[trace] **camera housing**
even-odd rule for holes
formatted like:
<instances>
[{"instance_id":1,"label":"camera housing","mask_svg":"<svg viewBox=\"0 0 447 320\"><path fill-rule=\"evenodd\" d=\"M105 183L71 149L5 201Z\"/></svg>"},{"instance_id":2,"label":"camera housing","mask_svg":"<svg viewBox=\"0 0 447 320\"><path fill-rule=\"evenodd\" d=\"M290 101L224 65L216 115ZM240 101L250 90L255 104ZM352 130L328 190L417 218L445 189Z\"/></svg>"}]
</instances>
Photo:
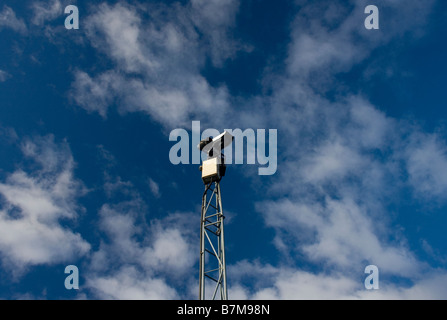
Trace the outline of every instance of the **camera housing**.
<instances>
[{"instance_id":1,"label":"camera housing","mask_svg":"<svg viewBox=\"0 0 447 320\"><path fill-rule=\"evenodd\" d=\"M216 138L209 137L200 141L199 145L197 146L199 150L205 152L209 157L213 157L216 154L221 153L223 149L227 147L233 142L234 138L229 132L225 131L224 132L215 137Z\"/></svg>"},{"instance_id":2,"label":"camera housing","mask_svg":"<svg viewBox=\"0 0 447 320\"><path fill-rule=\"evenodd\" d=\"M202 179L204 184L208 184L212 182L219 181L224 176L226 171L225 158L224 154L222 153L223 149L229 146L233 142L234 138L229 132L225 131L221 134L220 134L214 138L210 137L202 140L197 147L201 151L205 152L208 156L208 159L204 161L201 167L202 175Z\"/></svg>"}]
</instances>

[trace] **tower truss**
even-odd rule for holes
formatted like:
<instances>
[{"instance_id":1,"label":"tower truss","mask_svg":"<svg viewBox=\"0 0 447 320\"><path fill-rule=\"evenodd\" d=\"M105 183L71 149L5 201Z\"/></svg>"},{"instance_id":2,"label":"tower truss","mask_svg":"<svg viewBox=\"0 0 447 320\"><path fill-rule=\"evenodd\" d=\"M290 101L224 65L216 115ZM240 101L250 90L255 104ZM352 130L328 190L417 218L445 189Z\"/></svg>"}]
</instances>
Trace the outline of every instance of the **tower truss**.
<instances>
[{"instance_id":1,"label":"tower truss","mask_svg":"<svg viewBox=\"0 0 447 320\"><path fill-rule=\"evenodd\" d=\"M199 300L203 300L207 298L214 300L227 300L226 268L225 257L224 226L224 216L222 208L222 204L220 188L220 179L206 184L202 199L200 243L200 265L199 288ZM208 289L211 289L210 293L208 293Z\"/></svg>"}]
</instances>

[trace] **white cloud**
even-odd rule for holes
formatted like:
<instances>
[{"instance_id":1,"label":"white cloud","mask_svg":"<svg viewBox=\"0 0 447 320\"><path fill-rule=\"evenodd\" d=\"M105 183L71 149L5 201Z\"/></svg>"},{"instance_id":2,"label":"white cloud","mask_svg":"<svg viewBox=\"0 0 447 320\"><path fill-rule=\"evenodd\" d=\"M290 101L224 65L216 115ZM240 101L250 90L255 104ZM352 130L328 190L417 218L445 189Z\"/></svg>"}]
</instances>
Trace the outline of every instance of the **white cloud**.
<instances>
[{"instance_id":1,"label":"white cloud","mask_svg":"<svg viewBox=\"0 0 447 320\"><path fill-rule=\"evenodd\" d=\"M348 275L369 263L378 265L384 273L419 280L409 289L392 287L373 295L388 297L412 297L424 294L434 285L436 276L421 277L426 265L417 258L400 233L389 226L391 218L386 209L394 192L407 183L401 176L402 165L409 174L409 183L419 192L441 197L447 181L442 174L435 174L446 168L445 144L433 135L414 135L405 125L381 112L364 97L351 93L332 99L325 98L328 91L337 91L342 84L336 81L334 76L366 60L374 49L413 31L424 22L433 2L417 2L410 4L399 1L390 2L387 8L401 19L390 32L367 33L363 26L365 1L359 1L347 8L341 1L305 2L291 26L291 41L285 65L287 74L268 74L274 79L270 96L258 96L240 101L245 108L230 108L232 98L224 85L213 88L200 73L206 59L210 57L215 68L241 50L226 30L234 25L238 2L192 1L189 5L143 9L120 3L114 6L104 5L86 20L86 28L90 43L115 63L116 69L92 74L77 70L72 88L73 98L81 107L105 117L111 105L116 105L121 113L142 111L166 126L180 126L197 116L212 117L220 110L220 117L279 128L285 137L294 137L283 143L277 176L272 178L271 187L278 199L258 202L258 211L262 212L267 225L275 228L275 246L290 258L304 257L308 263L326 267L333 271L326 273L311 273L293 269L277 270L272 267L263 270L275 280L273 284L262 286L254 293L247 292L241 284L234 285L237 296L256 298L295 298L304 297L341 298L371 298ZM180 271L180 266L190 267L188 238L183 229L167 224L166 220L150 229L151 236L136 228L136 216L113 206L104 206L101 211L102 227L110 234L111 243L103 243L99 251L95 252L92 265L98 267L111 262L110 254L117 254L119 265L115 274L92 277L92 286L108 296L119 283L127 287L137 286L136 296L152 294L147 287L137 285L134 275L153 281L154 270ZM137 271L125 267L124 261L131 261L145 271ZM162 291L171 296L169 288L163 281ZM200 41L201 32L211 45L205 45ZM145 238L143 245L134 240L137 236ZM151 16L148 23L143 20L143 14ZM439 288L432 291L444 294Z\"/></svg>"},{"instance_id":2,"label":"white cloud","mask_svg":"<svg viewBox=\"0 0 447 320\"><path fill-rule=\"evenodd\" d=\"M64 12L62 5L60 0L53 0L49 1L44 2L40 1L33 2L31 7L33 11L34 16L32 18L31 22L35 25L43 25L46 21L50 21L62 16Z\"/></svg>"},{"instance_id":3,"label":"white cloud","mask_svg":"<svg viewBox=\"0 0 447 320\"><path fill-rule=\"evenodd\" d=\"M115 194L128 195L133 195L135 191L134 192L134 187L132 183L129 181L123 181L120 176L114 179L116 180L114 180L106 174L105 175L105 181L103 186L105 193L106 194L108 198L112 198Z\"/></svg>"},{"instance_id":4,"label":"white cloud","mask_svg":"<svg viewBox=\"0 0 447 320\"><path fill-rule=\"evenodd\" d=\"M90 38L99 40L101 41L91 43L97 48L106 49L111 58L121 65L126 72L136 72L142 69L147 70L153 65L149 52L143 52L144 49L141 42L141 20L135 10L130 6L119 3L114 8L106 4L101 4L96 14L86 21L87 28L86 29Z\"/></svg>"},{"instance_id":5,"label":"white cloud","mask_svg":"<svg viewBox=\"0 0 447 320\"><path fill-rule=\"evenodd\" d=\"M152 193L156 198L160 198L161 195L160 190L159 184L155 182L152 178L149 178L148 183L149 183L149 187Z\"/></svg>"},{"instance_id":6,"label":"white cloud","mask_svg":"<svg viewBox=\"0 0 447 320\"><path fill-rule=\"evenodd\" d=\"M4 82L10 78L11 76L10 74L5 71L1 70L0 71L0 82Z\"/></svg>"},{"instance_id":7,"label":"white cloud","mask_svg":"<svg viewBox=\"0 0 447 320\"><path fill-rule=\"evenodd\" d=\"M233 39L230 34L234 31L236 20L236 15L239 9L239 0L191 0L190 4L191 8L191 17L194 23L207 40L205 43L206 48L210 53L211 59L214 65L220 67L229 58L233 58L236 52L240 50L249 52L252 48L248 45L244 45Z\"/></svg>"},{"instance_id":8,"label":"white cloud","mask_svg":"<svg viewBox=\"0 0 447 320\"><path fill-rule=\"evenodd\" d=\"M303 167L303 175L307 181L311 181L316 182L320 181L337 179L345 176L350 172L354 172L358 170L358 168L366 164L364 158L349 147L344 146L338 142L333 143L329 143L320 147L316 150L315 155L308 160L309 163Z\"/></svg>"},{"instance_id":9,"label":"white cloud","mask_svg":"<svg viewBox=\"0 0 447 320\"><path fill-rule=\"evenodd\" d=\"M22 19L18 19L16 16L15 12L9 7L5 5L4 4L3 9L0 13L0 31L2 27L7 27L12 29L17 32L22 33L22 34L27 32L27 28L26 25ZM0 82L2 82L1 78L3 77L0 73Z\"/></svg>"},{"instance_id":10,"label":"white cloud","mask_svg":"<svg viewBox=\"0 0 447 320\"><path fill-rule=\"evenodd\" d=\"M194 264L194 253L191 249L191 244L187 242L184 236L178 228L170 228L168 229L159 230L157 234L154 238L154 241L151 247L146 248L143 257L145 265L161 270L171 269L181 273L181 268L190 267Z\"/></svg>"},{"instance_id":11,"label":"white cloud","mask_svg":"<svg viewBox=\"0 0 447 320\"><path fill-rule=\"evenodd\" d=\"M348 98L347 103L349 107L349 126L347 126L344 138L348 140L349 143L363 150L381 150L389 144L396 137L396 133L393 132L396 125L396 120L392 119L359 96L353 96Z\"/></svg>"},{"instance_id":12,"label":"white cloud","mask_svg":"<svg viewBox=\"0 0 447 320\"><path fill-rule=\"evenodd\" d=\"M87 284L93 291L98 299L134 300L167 300L178 299L178 295L175 289L169 286L161 279L147 277L146 275L139 271L135 267L129 266L120 268L114 275L108 275L95 277L87 279Z\"/></svg>"},{"instance_id":13,"label":"white cloud","mask_svg":"<svg viewBox=\"0 0 447 320\"><path fill-rule=\"evenodd\" d=\"M415 279L413 283L405 286L400 286L380 276L379 268L379 290L365 290L364 281L368 275L364 273L364 268L359 268L352 273L332 272L311 272L285 267L275 267L254 262L245 261L230 267L231 275L237 280L236 285L229 286L229 298L234 299L271 300L348 300L363 300L436 299L446 299L447 291L443 285L447 279L447 272L434 270L430 273L424 274L424 277ZM246 283L248 278L251 283Z\"/></svg>"},{"instance_id":14,"label":"white cloud","mask_svg":"<svg viewBox=\"0 0 447 320\"><path fill-rule=\"evenodd\" d=\"M229 29L233 24L238 5L236 1L211 2L196 1L183 6L176 4L169 7L164 5L155 7L150 5L135 7L121 2L113 6L103 4L93 14L86 18L85 27L90 43L117 64L113 71L105 71L96 75L90 75L82 71L75 72L75 80L72 86L72 97L77 104L89 111L94 111L105 117L110 106L116 104L120 112L144 112L166 126L179 126L187 124L186 118L195 117L208 117L215 121L217 110L220 118L229 107L227 87L221 85L214 87L201 75L201 69L210 55L215 65L219 65L240 50L245 50L231 39ZM211 20L205 7L218 14ZM140 17L149 14L149 20L145 21Z\"/></svg>"},{"instance_id":15,"label":"white cloud","mask_svg":"<svg viewBox=\"0 0 447 320\"><path fill-rule=\"evenodd\" d=\"M72 85L71 97L81 106L89 112L98 112L101 116L105 117L109 106L113 103L115 94L113 92L122 84L121 79L119 76L112 72L108 72L101 75L95 79L93 79L86 73L78 70L75 74L75 80Z\"/></svg>"},{"instance_id":16,"label":"white cloud","mask_svg":"<svg viewBox=\"0 0 447 320\"><path fill-rule=\"evenodd\" d=\"M425 198L429 200L438 199L445 200L447 189L447 144L437 134L426 134L416 132L411 137L404 151L404 156L407 160L407 168L409 176L409 182L413 188L417 196Z\"/></svg>"},{"instance_id":17,"label":"white cloud","mask_svg":"<svg viewBox=\"0 0 447 320\"><path fill-rule=\"evenodd\" d=\"M410 4L403 0L389 1L380 5L379 9L381 13L386 12L386 20L381 15L382 28L372 32L364 27L364 20L367 16L364 12L365 7L370 4L367 0L353 1L334 1L322 0L317 2L297 1L299 10L294 21L291 26L291 41L289 45L286 63L288 76L293 78L296 84L301 83L323 93L330 88L335 82L334 76L339 73L348 72L355 66L367 59L374 61L376 48L388 45L394 41L402 41L415 40L424 34L424 26L434 7L434 1L415 1ZM374 73L383 73L383 69L366 66L370 76Z\"/></svg>"},{"instance_id":18,"label":"white cloud","mask_svg":"<svg viewBox=\"0 0 447 320\"><path fill-rule=\"evenodd\" d=\"M0 142L3 143L9 144L13 144L18 142L19 138L16 131L12 128L8 127L4 127L0 125Z\"/></svg>"},{"instance_id":19,"label":"white cloud","mask_svg":"<svg viewBox=\"0 0 447 320\"><path fill-rule=\"evenodd\" d=\"M289 275L293 281L278 280L275 286L266 286L266 290L247 297L277 297L285 299L305 297L304 292L294 293L292 288L307 287L308 296L369 298L355 290L357 283L350 280L353 270L359 270L369 264L375 264L387 275L406 277L418 283L409 289L395 287L383 296L409 297L414 295L419 285L430 281L432 275L425 273L429 265L419 259L398 228L392 226L395 217L388 210L388 205L398 203L395 196L403 187L411 186L419 193L443 199L444 177L442 173L435 176L436 172L447 172L446 144L434 135L421 134L420 130L388 116L362 96L347 93L328 100L325 93L339 90L344 84L336 80L335 75L349 70L370 56L372 50L418 28L425 21L431 5L420 12L417 20L400 26L380 39L361 31L364 5L359 16L356 10L362 6L362 2L356 2L352 12L347 9L327 15L333 6L324 7L325 1L317 3L304 2L292 26L292 37L286 62L287 74L274 75L273 93L265 111L270 120L269 124L281 128L284 139L279 145L282 161L278 160L278 174L272 181L273 200L257 202L257 211L262 212L266 224L275 230L274 246L284 254L285 261L304 260L308 263L331 271L316 274L291 269ZM421 5L419 2L402 11L403 19L407 22ZM241 286L236 286L237 295L248 295ZM409 181L401 175L406 169L409 174ZM339 2L336 7L345 7ZM340 278L339 272L346 275Z\"/></svg>"},{"instance_id":20,"label":"white cloud","mask_svg":"<svg viewBox=\"0 0 447 320\"><path fill-rule=\"evenodd\" d=\"M369 216L367 208L363 208L346 198L340 201L327 199L323 205L306 205L296 201L284 200L280 202L273 202L263 203L259 206L264 213L267 225L274 227L278 233L280 244L286 247L289 253L295 255L303 255L311 262L324 265L337 270L350 271L361 268L366 263L373 264L385 270L387 274L391 274L408 277L418 276L424 265L418 261L404 243L397 242L391 243L387 242L388 233L382 234L383 226L380 222L374 222ZM289 250L294 247L296 251Z\"/></svg>"},{"instance_id":21,"label":"white cloud","mask_svg":"<svg viewBox=\"0 0 447 320\"><path fill-rule=\"evenodd\" d=\"M282 272L282 275L278 277L274 287L272 288L265 288L255 293L252 299L262 299L266 300L285 299L348 299L359 285L349 278L340 276L335 274L331 276L316 274L301 271L289 272Z\"/></svg>"},{"instance_id":22,"label":"white cloud","mask_svg":"<svg viewBox=\"0 0 447 320\"><path fill-rule=\"evenodd\" d=\"M76 199L85 192L81 182L73 177L74 162L67 143L56 144L52 135L42 138L26 139L22 146L23 154L40 166L33 171L28 173L21 169L18 169L7 177L6 181L0 183L1 204L0 213L0 250L3 263L15 273L19 273L29 266L43 264L51 264L69 261L85 254L90 250L90 245L77 233L62 225L62 221L69 222L77 219L82 208L78 206Z\"/></svg>"},{"instance_id":23,"label":"white cloud","mask_svg":"<svg viewBox=\"0 0 447 320\"><path fill-rule=\"evenodd\" d=\"M104 205L100 211L100 228L105 235L98 250L93 253L87 277L87 285L96 297L103 298L126 299L168 299L179 298L181 293L175 289L175 284L184 285L182 276L190 272L195 262L192 242L193 236L188 226L190 223L189 214L170 214L162 220L151 219L150 227L146 225L143 218L145 211L140 199L113 205Z\"/></svg>"}]
</instances>

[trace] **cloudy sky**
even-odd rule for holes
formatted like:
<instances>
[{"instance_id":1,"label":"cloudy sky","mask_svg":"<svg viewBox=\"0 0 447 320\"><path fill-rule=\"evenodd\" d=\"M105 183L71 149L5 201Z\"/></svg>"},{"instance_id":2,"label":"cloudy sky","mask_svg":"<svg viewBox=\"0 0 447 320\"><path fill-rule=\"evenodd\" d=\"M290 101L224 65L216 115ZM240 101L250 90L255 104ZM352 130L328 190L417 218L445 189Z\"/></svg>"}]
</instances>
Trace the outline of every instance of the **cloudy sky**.
<instances>
[{"instance_id":1,"label":"cloudy sky","mask_svg":"<svg viewBox=\"0 0 447 320\"><path fill-rule=\"evenodd\" d=\"M198 295L198 272L200 209L203 186L197 164L171 164L169 133L178 128L191 132L192 121L200 121L201 129L277 129L278 135L276 174L258 176L258 165L230 165L221 186L225 216L227 270L229 299L447 299L447 291L447 97L447 42L447 2L440 0L322 0L310 1L230 0L126 1L4 0L0 6L0 299L196 299ZM376 265L380 273L380 290L365 290L365 267L369 265ZM365 29L365 7L372 4L379 8L380 30ZM79 7L79 30L66 30L64 8L70 4ZM67 290L64 285L66 265L79 267L79 290Z\"/></svg>"}]
</instances>

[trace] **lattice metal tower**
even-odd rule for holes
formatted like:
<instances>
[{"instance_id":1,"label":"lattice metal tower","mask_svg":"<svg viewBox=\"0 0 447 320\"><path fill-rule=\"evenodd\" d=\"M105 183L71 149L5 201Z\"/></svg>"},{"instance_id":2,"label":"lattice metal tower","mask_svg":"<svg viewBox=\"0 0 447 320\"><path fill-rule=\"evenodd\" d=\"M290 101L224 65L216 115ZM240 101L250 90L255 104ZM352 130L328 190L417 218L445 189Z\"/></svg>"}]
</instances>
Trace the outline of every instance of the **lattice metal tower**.
<instances>
[{"instance_id":1,"label":"lattice metal tower","mask_svg":"<svg viewBox=\"0 0 447 320\"><path fill-rule=\"evenodd\" d=\"M213 182L206 185L202 201L200 244L200 268L199 289L200 287L199 300L205 300L205 289L207 280L214 282L214 288L212 292L212 299L214 300L220 296L220 300L227 300L226 273L226 269L224 239L224 218L222 207L220 192L220 182Z\"/></svg>"},{"instance_id":2,"label":"lattice metal tower","mask_svg":"<svg viewBox=\"0 0 447 320\"><path fill-rule=\"evenodd\" d=\"M205 292L207 288L211 288L211 294L209 298L214 299L228 300L227 288L224 231L224 216L222 206L220 187L220 182L226 171L225 158L221 151L233 141L233 137L227 132L225 132L213 139L209 138L201 141L198 148L208 154L208 159L202 163L201 169L202 173L202 179L205 185L205 189L202 198L200 238L199 284L199 300L206 300Z\"/></svg>"}]
</instances>

